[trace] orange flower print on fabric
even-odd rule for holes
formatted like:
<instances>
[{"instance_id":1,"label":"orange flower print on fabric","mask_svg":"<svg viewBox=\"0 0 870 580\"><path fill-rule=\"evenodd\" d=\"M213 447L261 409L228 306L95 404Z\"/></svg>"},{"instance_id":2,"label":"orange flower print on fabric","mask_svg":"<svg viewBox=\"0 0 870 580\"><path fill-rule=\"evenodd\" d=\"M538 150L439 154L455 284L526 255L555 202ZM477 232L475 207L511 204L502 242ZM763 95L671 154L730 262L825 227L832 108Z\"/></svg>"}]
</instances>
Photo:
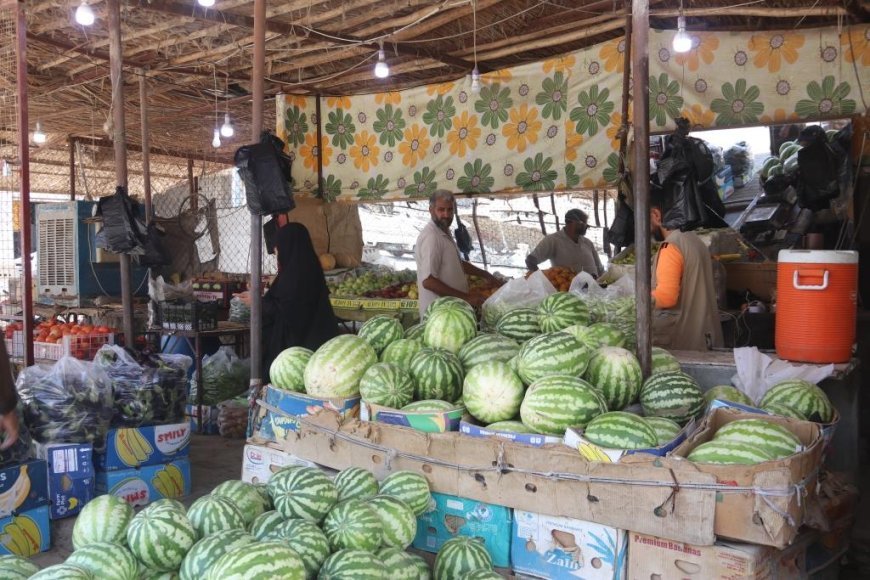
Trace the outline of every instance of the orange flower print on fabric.
<instances>
[{"instance_id":1,"label":"orange flower print on fabric","mask_svg":"<svg viewBox=\"0 0 870 580\"><path fill-rule=\"evenodd\" d=\"M690 71L696 71L701 66L701 62L707 65L711 64L715 57L715 52L718 48L720 43L718 38L715 34L709 33L690 33L692 40L692 49L686 53L675 53L674 59L677 64L681 66L685 66Z\"/></svg>"},{"instance_id":2,"label":"orange flower print on fabric","mask_svg":"<svg viewBox=\"0 0 870 580\"><path fill-rule=\"evenodd\" d=\"M599 57L604 60L604 66L606 71L611 72L617 72L622 73L624 70L624 55L626 47L625 38L621 37L608 42L600 49Z\"/></svg>"},{"instance_id":3,"label":"orange flower print on fabric","mask_svg":"<svg viewBox=\"0 0 870 580\"><path fill-rule=\"evenodd\" d=\"M406 130L404 135L405 139L399 145L399 152L402 156L402 161L405 166L412 167L424 159L428 152L430 144L430 140L428 136L428 130L420 124L414 124Z\"/></svg>"},{"instance_id":4,"label":"orange flower print on fabric","mask_svg":"<svg viewBox=\"0 0 870 580\"><path fill-rule=\"evenodd\" d=\"M284 102L287 108L292 108L290 107L296 106L302 109L306 108L308 104L308 100L306 97L297 95L290 95L284 94Z\"/></svg>"},{"instance_id":5,"label":"orange flower print on fabric","mask_svg":"<svg viewBox=\"0 0 870 580\"><path fill-rule=\"evenodd\" d=\"M481 82L492 83L496 82L503 83L509 82L512 78L512 74L511 71L507 69L503 69L482 74L481 78Z\"/></svg>"},{"instance_id":6,"label":"orange flower print on fabric","mask_svg":"<svg viewBox=\"0 0 870 580\"><path fill-rule=\"evenodd\" d=\"M703 107L699 104L694 104L682 111L681 115L689 120L692 129L708 129L713 127L715 123L716 114L712 111Z\"/></svg>"},{"instance_id":7,"label":"orange flower print on fabric","mask_svg":"<svg viewBox=\"0 0 870 580\"><path fill-rule=\"evenodd\" d=\"M798 50L806 43L803 35L795 33L767 33L754 35L750 39L748 46L749 50L754 52L753 63L757 68L767 68L770 73L779 72L784 64L794 64L798 58Z\"/></svg>"},{"instance_id":8,"label":"orange flower print on fabric","mask_svg":"<svg viewBox=\"0 0 870 580\"><path fill-rule=\"evenodd\" d=\"M542 123L538 118L538 112L536 108L530 107L526 104L522 104L520 107L511 109L509 113L510 121L505 124L502 130L503 135L507 138L507 145L509 149L514 150L521 153L525 151L528 145L536 143L538 139L538 133L542 127Z\"/></svg>"},{"instance_id":9,"label":"orange flower print on fabric","mask_svg":"<svg viewBox=\"0 0 870 580\"><path fill-rule=\"evenodd\" d=\"M546 60L543 64L543 70L545 74L560 72L567 75L576 63L576 58L572 55L566 55L564 56L558 57Z\"/></svg>"},{"instance_id":10,"label":"orange flower print on fabric","mask_svg":"<svg viewBox=\"0 0 870 580\"><path fill-rule=\"evenodd\" d=\"M793 112L790 113L783 109L779 108L774 111L772 115L762 115L760 122L764 124L779 124L791 121L798 120L799 118L797 114Z\"/></svg>"},{"instance_id":11,"label":"orange flower print on fabric","mask_svg":"<svg viewBox=\"0 0 870 580\"><path fill-rule=\"evenodd\" d=\"M452 155L461 157L465 156L467 152L475 149L481 134L481 130L477 125L477 117L473 115L469 115L468 112L463 112L460 116L454 119L453 130L448 134L447 138L449 145L449 150Z\"/></svg>"},{"instance_id":12,"label":"orange flower print on fabric","mask_svg":"<svg viewBox=\"0 0 870 580\"><path fill-rule=\"evenodd\" d=\"M447 82L443 83L440 83L427 86L427 94L432 96L439 95L445 95L451 92L455 86L455 82Z\"/></svg>"},{"instance_id":13,"label":"orange flower print on fabric","mask_svg":"<svg viewBox=\"0 0 870 580\"><path fill-rule=\"evenodd\" d=\"M354 162L354 166L361 171L367 171L378 164L378 157L380 149L377 143L377 136L365 130L356 135L354 144L350 148L350 155Z\"/></svg>"},{"instance_id":14,"label":"orange flower print on fabric","mask_svg":"<svg viewBox=\"0 0 870 580\"><path fill-rule=\"evenodd\" d=\"M318 159L318 155L319 151L317 145L317 138L315 133L310 133L305 136L305 143L300 147L299 152L303 159L303 166L313 171L317 171ZM325 135L321 137L321 144L320 149L323 155L323 167L328 167L333 150L329 145L329 138Z\"/></svg>"},{"instance_id":15,"label":"orange flower print on fabric","mask_svg":"<svg viewBox=\"0 0 870 580\"><path fill-rule=\"evenodd\" d=\"M351 99L346 96L341 96L337 97L327 97L326 100L327 107L331 108L342 109L346 111L351 108Z\"/></svg>"},{"instance_id":16,"label":"orange flower print on fabric","mask_svg":"<svg viewBox=\"0 0 870 580\"><path fill-rule=\"evenodd\" d=\"M863 66L870 66L870 26L863 26L861 27L852 27L840 34L840 44L842 48L842 53L845 57L846 61L850 63L859 63Z\"/></svg>"},{"instance_id":17,"label":"orange flower print on fabric","mask_svg":"<svg viewBox=\"0 0 870 580\"><path fill-rule=\"evenodd\" d=\"M377 93L375 96L375 100L377 104L389 104L396 105L401 103L402 98L400 92L396 91L388 91L390 92Z\"/></svg>"},{"instance_id":18,"label":"orange flower print on fabric","mask_svg":"<svg viewBox=\"0 0 870 580\"><path fill-rule=\"evenodd\" d=\"M565 159L568 161L577 161L579 149L583 142L583 135L576 131L576 124L568 119L565 123L566 146L565 144Z\"/></svg>"},{"instance_id":19,"label":"orange flower print on fabric","mask_svg":"<svg viewBox=\"0 0 870 580\"><path fill-rule=\"evenodd\" d=\"M619 132L622 121L622 117L621 112L614 112L611 117L611 124L607 127L606 132L607 137L610 139L612 149L617 150L620 148Z\"/></svg>"}]
</instances>

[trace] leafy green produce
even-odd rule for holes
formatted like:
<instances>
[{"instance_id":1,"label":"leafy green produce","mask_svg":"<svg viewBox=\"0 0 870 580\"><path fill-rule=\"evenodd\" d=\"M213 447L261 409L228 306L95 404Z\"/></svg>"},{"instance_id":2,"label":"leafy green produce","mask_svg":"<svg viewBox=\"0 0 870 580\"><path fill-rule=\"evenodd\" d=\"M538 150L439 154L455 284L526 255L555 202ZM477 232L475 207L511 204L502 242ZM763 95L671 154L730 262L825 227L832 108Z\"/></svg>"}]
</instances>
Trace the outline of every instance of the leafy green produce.
<instances>
[{"instance_id":1,"label":"leafy green produce","mask_svg":"<svg viewBox=\"0 0 870 580\"><path fill-rule=\"evenodd\" d=\"M250 371L250 359L240 359L230 347L221 347L214 355L204 357L202 366L203 372L203 405L216 405L225 400L234 398L247 391L249 385ZM198 378L195 374L191 383L190 398L195 401L199 384Z\"/></svg>"}]
</instances>

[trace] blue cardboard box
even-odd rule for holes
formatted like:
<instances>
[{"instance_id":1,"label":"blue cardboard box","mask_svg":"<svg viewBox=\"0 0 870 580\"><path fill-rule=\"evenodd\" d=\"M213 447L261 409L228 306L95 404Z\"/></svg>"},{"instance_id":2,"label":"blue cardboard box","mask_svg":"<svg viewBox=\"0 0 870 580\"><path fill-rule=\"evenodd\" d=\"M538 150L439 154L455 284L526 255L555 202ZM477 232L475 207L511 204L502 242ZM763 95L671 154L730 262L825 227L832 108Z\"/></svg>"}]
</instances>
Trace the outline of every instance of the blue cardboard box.
<instances>
[{"instance_id":1,"label":"blue cardboard box","mask_svg":"<svg viewBox=\"0 0 870 580\"><path fill-rule=\"evenodd\" d=\"M44 552L50 549L50 536L49 505L42 505L6 518L0 519L0 555L13 554L28 558L40 552Z\"/></svg>"},{"instance_id":2,"label":"blue cardboard box","mask_svg":"<svg viewBox=\"0 0 870 580\"><path fill-rule=\"evenodd\" d=\"M95 496L95 471L93 461L93 449L91 444L50 444L48 445L37 445L37 455L47 463L48 475L48 488L50 499L50 519L59 519L75 515Z\"/></svg>"},{"instance_id":3,"label":"blue cardboard box","mask_svg":"<svg viewBox=\"0 0 870 580\"><path fill-rule=\"evenodd\" d=\"M654 448L627 450L601 447L584 438L582 429L567 428L563 441L565 445L578 450L581 455L590 461L612 463L618 463L622 457L642 453L663 457L675 449L681 444L697 429L698 425L693 418L680 430L674 439L669 442Z\"/></svg>"},{"instance_id":4,"label":"blue cardboard box","mask_svg":"<svg viewBox=\"0 0 870 580\"><path fill-rule=\"evenodd\" d=\"M144 506L159 499L168 498L174 499L187 496L191 491L191 479L190 464L188 458L181 458L165 464L148 465L135 469L108 471L98 471L96 478L96 489L99 494L109 493L123 499L135 507Z\"/></svg>"},{"instance_id":5,"label":"blue cardboard box","mask_svg":"<svg viewBox=\"0 0 870 580\"><path fill-rule=\"evenodd\" d=\"M0 518L7 517L14 513L20 513L48 503L49 499L47 470L45 460L32 460L23 463L0 469Z\"/></svg>"},{"instance_id":6,"label":"blue cardboard box","mask_svg":"<svg viewBox=\"0 0 870 580\"><path fill-rule=\"evenodd\" d=\"M462 418L467 415L466 407L459 405L454 409L447 411L406 411L373 404L362 403L361 412L361 419L365 421L371 421L409 428L419 431L434 433L453 431L459 430Z\"/></svg>"},{"instance_id":7,"label":"blue cardboard box","mask_svg":"<svg viewBox=\"0 0 870 580\"><path fill-rule=\"evenodd\" d=\"M267 385L264 391L263 398L258 401L259 407L254 420L253 435L274 442L283 441L289 432L297 431L299 421L298 417L308 415L322 407L336 412L345 417L357 417L359 413L360 397L340 398L324 398L314 397L301 393L286 391Z\"/></svg>"},{"instance_id":8,"label":"blue cardboard box","mask_svg":"<svg viewBox=\"0 0 870 580\"><path fill-rule=\"evenodd\" d=\"M467 421L461 421L459 429L462 434L474 437L499 437L516 443L520 443L537 447L550 443L562 443L563 439L559 437L549 435L539 434L518 433L503 431L494 431L481 426L476 425Z\"/></svg>"},{"instance_id":9,"label":"blue cardboard box","mask_svg":"<svg viewBox=\"0 0 870 580\"><path fill-rule=\"evenodd\" d=\"M436 553L446 541L458 535L481 538L496 567L508 567L510 563L510 551L512 512L510 508L445 494L432 493L432 501L427 512L419 517L416 537L413 542L413 547L421 550Z\"/></svg>"},{"instance_id":10,"label":"blue cardboard box","mask_svg":"<svg viewBox=\"0 0 870 580\"><path fill-rule=\"evenodd\" d=\"M107 436L106 451L96 455L96 465L99 470L123 470L148 465L163 464L188 455L191 432L191 422L186 421L178 423L136 428L127 428L109 429Z\"/></svg>"}]
</instances>

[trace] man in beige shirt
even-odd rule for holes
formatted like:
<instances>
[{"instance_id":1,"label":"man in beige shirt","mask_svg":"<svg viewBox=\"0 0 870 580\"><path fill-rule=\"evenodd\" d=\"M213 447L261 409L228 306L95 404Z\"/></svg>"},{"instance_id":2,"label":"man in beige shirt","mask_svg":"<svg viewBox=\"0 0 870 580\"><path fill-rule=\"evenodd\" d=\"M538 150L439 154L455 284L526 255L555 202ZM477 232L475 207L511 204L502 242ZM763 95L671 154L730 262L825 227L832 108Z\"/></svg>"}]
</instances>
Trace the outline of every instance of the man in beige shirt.
<instances>
[{"instance_id":1,"label":"man in beige shirt","mask_svg":"<svg viewBox=\"0 0 870 580\"><path fill-rule=\"evenodd\" d=\"M441 296L453 296L465 300L474 306L479 306L482 301L479 297L473 297L468 294L468 283L466 275L477 275L496 283L494 276L461 259L456 243L450 233L450 227L454 220L455 204L453 195L445 190L437 190L430 198L429 209L431 220L420 233L415 243L415 258L417 267L418 302L421 318L432 301Z\"/></svg>"},{"instance_id":2,"label":"man in beige shirt","mask_svg":"<svg viewBox=\"0 0 870 580\"><path fill-rule=\"evenodd\" d=\"M549 260L552 266L568 268L576 273L583 271L587 272L597 278L605 272L593 242L584 236L588 228L587 215L579 209L572 209L565 214L565 226L557 232L544 237L526 259L526 265L530 271L537 271L539 263Z\"/></svg>"}]
</instances>

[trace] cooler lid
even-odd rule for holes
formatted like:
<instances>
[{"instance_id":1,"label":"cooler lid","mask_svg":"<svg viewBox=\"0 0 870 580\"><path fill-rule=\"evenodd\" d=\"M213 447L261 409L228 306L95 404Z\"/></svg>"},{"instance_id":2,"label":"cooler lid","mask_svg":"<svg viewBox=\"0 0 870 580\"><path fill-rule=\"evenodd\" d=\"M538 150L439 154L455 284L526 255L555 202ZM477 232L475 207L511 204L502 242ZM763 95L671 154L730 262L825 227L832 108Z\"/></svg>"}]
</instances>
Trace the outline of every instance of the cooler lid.
<instances>
[{"instance_id":1,"label":"cooler lid","mask_svg":"<svg viewBox=\"0 0 870 580\"><path fill-rule=\"evenodd\" d=\"M858 251L836 250L813 250L791 249L788 250L781 250L778 255L778 261L781 263L800 263L823 264L858 264Z\"/></svg>"}]
</instances>

